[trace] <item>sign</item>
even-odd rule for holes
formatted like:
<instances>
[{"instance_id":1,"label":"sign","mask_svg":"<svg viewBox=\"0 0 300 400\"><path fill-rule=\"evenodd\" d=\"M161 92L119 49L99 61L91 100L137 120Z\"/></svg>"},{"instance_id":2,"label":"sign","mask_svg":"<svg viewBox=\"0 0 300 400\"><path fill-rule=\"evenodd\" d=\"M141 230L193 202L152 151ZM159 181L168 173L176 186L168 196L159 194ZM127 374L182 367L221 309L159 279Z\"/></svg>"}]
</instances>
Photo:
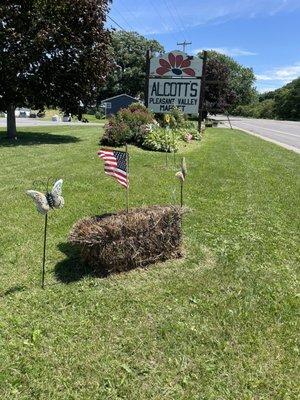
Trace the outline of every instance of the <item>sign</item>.
<instances>
[{"instance_id":1,"label":"sign","mask_svg":"<svg viewBox=\"0 0 300 400\"><path fill-rule=\"evenodd\" d=\"M180 78L174 79L149 78L148 95L148 108L155 113L168 113L175 107L179 108L184 114L198 114L200 97L201 81L200 79L182 79Z\"/></svg>"},{"instance_id":2,"label":"sign","mask_svg":"<svg viewBox=\"0 0 300 400\"><path fill-rule=\"evenodd\" d=\"M176 50L169 53L163 54L158 57L154 57L150 59L150 66L149 75L159 77L195 78L199 78L202 76L203 66L203 62L202 58L190 56L183 52Z\"/></svg>"}]
</instances>

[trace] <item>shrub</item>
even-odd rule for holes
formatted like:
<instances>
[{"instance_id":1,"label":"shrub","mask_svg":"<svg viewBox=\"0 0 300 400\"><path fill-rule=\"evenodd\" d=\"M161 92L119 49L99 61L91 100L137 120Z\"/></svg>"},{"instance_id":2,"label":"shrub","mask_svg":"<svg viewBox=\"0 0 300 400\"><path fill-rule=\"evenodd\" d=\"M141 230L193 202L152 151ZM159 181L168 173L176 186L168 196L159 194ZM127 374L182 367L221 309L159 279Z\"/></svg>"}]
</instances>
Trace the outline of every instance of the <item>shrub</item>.
<instances>
[{"instance_id":1,"label":"shrub","mask_svg":"<svg viewBox=\"0 0 300 400\"><path fill-rule=\"evenodd\" d=\"M179 108L175 107L171 109L171 127L174 128L184 128L186 124L186 119L185 115Z\"/></svg>"},{"instance_id":2,"label":"shrub","mask_svg":"<svg viewBox=\"0 0 300 400\"><path fill-rule=\"evenodd\" d=\"M103 144L108 144L111 146L118 146L127 143L133 143L141 146L148 132L146 127L149 125L154 123L154 119L153 114L146 109L146 107L138 103L134 103L128 108L120 110L114 118L113 116L105 127L105 132L101 142Z\"/></svg>"},{"instance_id":3,"label":"shrub","mask_svg":"<svg viewBox=\"0 0 300 400\"><path fill-rule=\"evenodd\" d=\"M133 137L137 135L140 131L140 127L144 125L151 124L153 121L153 114L146 110L141 110L137 109L133 111L129 109L122 109L116 114L116 119L123 122L127 124L131 130L133 134Z\"/></svg>"},{"instance_id":4,"label":"shrub","mask_svg":"<svg viewBox=\"0 0 300 400\"><path fill-rule=\"evenodd\" d=\"M157 128L153 128L148 134L145 138L143 143L143 147L147 149L158 151L164 151L170 152L177 151L179 143L180 135L179 131L169 129Z\"/></svg>"},{"instance_id":5,"label":"shrub","mask_svg":"<svg viewBox=\"0 0 300 400\"><path fill-rule=\"evenodd\" d=\"M96 113L94 114L96 119L101 119L105 116L104 115L103 111L97 110L99 111L94 112Z\"/></svg>"},{"instance_id":6,"label":"shrub","mask_svg":"<svg viewBox=\"0 0 300 400\"><path fill-rule=\"evenodd\" d=\"M165 127L169 126L170 128L175 129L183 128L188 121L187 121L185 116L182 111L179 108L175 107L173 108L172 108L169 114L170 118L170 122L168 123L166 122L165 117L166 114L156 114L156 118L159 122L161 126Z\"/></svg>"},{"instance_id":7,"label":"shrub","mask_svg":"<svg viewBox=\"0 0 300 400\"><path fill-rule=\"evenodd\" d=\"M105 131L103 136L101 140L101 144L111 146L115 146L115 147L124 145L129 142L130 142L132 138L130 129L127 124L121 121L119 121L114 117L113 116L105 126Z\"/></svg>"},{"instance_id":8,"label":"shrub","mask_svg":"<svg viewBox=\"0 0 300 400\"><path fill-rule=\"evenodd\" d=\"M186 128L177 130L178 133L182 140L186 141L184 142L189 142L192 140L200 140L202 139L202 135L200 133L195 127L194 125L190 128Z\"/></svg>"},{"instance_id":9,"label":"shrub","mask_svg":"<svg viewBox=\"0 0 300 400\"><path fill-rule=\"evenodd\" d=\"M148 110L144 104L140 103L132 103L128 108L131 112L140 111L148 112Z\"/></svg>"}]
</instances>

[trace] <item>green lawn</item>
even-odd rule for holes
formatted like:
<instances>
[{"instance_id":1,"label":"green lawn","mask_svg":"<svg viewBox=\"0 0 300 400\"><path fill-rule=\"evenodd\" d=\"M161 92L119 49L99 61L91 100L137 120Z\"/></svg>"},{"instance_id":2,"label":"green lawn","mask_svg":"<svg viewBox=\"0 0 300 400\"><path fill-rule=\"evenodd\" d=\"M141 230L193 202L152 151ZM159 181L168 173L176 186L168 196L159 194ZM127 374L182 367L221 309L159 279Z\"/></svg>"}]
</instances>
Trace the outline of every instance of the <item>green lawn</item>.
<instances>
[{"instance_id":1,"label":"green lawn","mask_svg":"<svg viewBox=\"0 0 300 400\"><path fill-rule=\"evenodd\" d=\"M185 259L158 265L103 279L97 278L81 264L66 243L72 223L83 217L124 208L125 190L103 174L103 165L96 155L101 128L65 126L24 129L16 146L8 146L0 136L0 353L0 399L79 400L121 399L132 400L191 400L298 399L300 395L298 373L300 348L297 339L299 332L296 315L299 304L297 276L297 259L299 204L299 155L244 133L222 129L208 129L204 141L182 147L181 152L187 159L189 173L186 185L186 202L193 210L184 221ZM131 206L150 204L169 204L179 200L178 186L172 168L164 168L164 155L131 147ZM47 264L46 291L39 288L42 249L43 217L37 214L30 199L25 194L25 189L32 188L32 181L49 176L64 178L65 208L49 215L49 240Z\"/></svg>"}]
</instances>

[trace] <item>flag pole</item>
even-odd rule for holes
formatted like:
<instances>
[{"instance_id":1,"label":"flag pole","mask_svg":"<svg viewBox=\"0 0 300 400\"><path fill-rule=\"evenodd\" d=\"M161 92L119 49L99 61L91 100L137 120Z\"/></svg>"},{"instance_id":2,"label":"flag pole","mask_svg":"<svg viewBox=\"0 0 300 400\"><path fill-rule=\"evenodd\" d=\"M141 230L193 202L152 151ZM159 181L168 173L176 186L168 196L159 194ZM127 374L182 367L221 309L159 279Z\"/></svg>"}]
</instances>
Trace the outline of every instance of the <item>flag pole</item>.
<instances>
[{"instance_id":1,"label":"flag pole","mask_svg":"<svg viewBox=\"0 0 300 400\"><path fill-rule=\"evenodd\" d=\"M127 214L129 211L129 159L128 146L126 142L126 164L127 173L126 177L127 181L126 194L126 208Z\"/></svg>"}]
</instances>

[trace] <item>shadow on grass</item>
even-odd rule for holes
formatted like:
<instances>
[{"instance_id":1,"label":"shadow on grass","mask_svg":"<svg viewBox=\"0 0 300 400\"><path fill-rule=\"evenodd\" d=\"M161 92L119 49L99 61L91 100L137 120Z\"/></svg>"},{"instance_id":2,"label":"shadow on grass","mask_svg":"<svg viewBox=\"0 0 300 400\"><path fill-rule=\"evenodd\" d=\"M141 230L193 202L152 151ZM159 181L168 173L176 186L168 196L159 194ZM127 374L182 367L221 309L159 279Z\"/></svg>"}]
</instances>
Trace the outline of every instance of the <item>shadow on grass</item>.
<instances>
[{"instance_id":1,"label":"shadow on grass","mask_svg":"<svg viewBox=\"0 0 300 400\"><path fill-rule=\"evenodd\" d=\"M18 285L14 286L10 288L4 292L0 294L0 297L3 297L11 295L18 292L24 291L27 288L24 286L23 286Z\"/></svg>"},{"instance_id":2,"label":"shadow on grass","mask_svg":"<svg viewBox=\"0 0 300 400\"><path fill-rule=\"evenodd\" d=\"M23 146L27 145L29 146L45 144L59 144L76 143L82 140L77 137L69 135L64 135L56 134L48 132L36 132L18 131L18 136L17 140L13 141L9 141L6 135L6 132L0 132L0 147L8 147Z\"/></svg>"},{"instance_id":3,"label":"shadow on grass","mask_svg":"<svg viewBox=\"0 0 300 400\"><path fill-rule=\"evenodd\" d=\"M82 262L79 251L76 247L68 243L60 243L58 246L59 250L64 253L67 257L66 259L56 264L55 269L55 273L56 279L66 284L79 281L85 277L88 276L103 278L108 275L94 270L90 267Z\"/></svg>"}]
</instances>

